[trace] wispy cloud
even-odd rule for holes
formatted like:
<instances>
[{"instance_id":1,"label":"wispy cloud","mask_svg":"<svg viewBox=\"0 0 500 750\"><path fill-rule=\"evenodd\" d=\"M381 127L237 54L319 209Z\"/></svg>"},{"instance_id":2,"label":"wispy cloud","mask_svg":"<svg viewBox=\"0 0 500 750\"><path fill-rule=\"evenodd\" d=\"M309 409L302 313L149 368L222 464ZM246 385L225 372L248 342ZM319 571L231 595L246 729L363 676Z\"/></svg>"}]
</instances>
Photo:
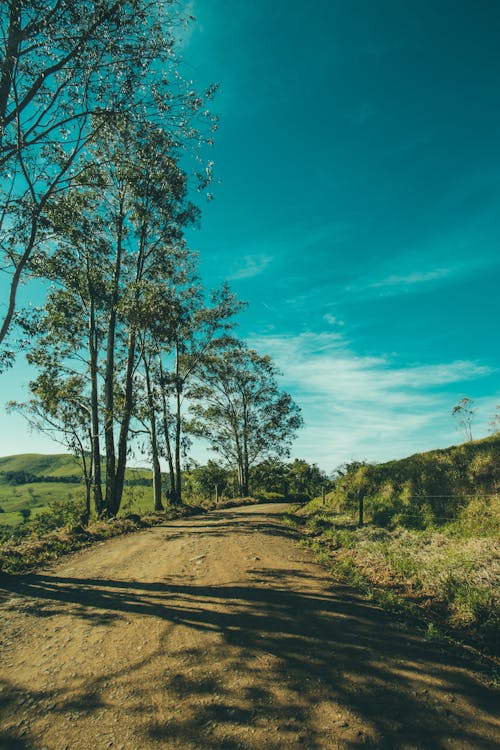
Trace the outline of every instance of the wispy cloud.
<instances>
[{"instance_id":1,"label":"wispy cloud","mask_svg":"<svg viewBox=\"0 0 500 750\"><path fill-rule=\"evenodd\" d=\"M447 363L405 366L386 356L375 357L363 356L351 351L340 334L329 332L321 334L304 333L297 336L269 336L250 342L260 350L270 352L283 373L283 384L302 407L305 425L295 445L295 453L329 468L350 459L385 460L432 447L433 435L443 435L443 428L451 443L455 438L450 413L449 397L439 389L455 384L469 383L494 372L491 368L472 361L455 361Z\"/></svg>"},{"instance_id":2,"label":"wispy cloud","mask_svg":"<svg viewBox=\"0 0 500 750\"><path fill-rule=\"evenodd\" d=\"M405 275L391 275L369 285L372 288L409 286L433 281L445 278L462 270L462 266L452 268L439 268L427 271L419 271L411 272Z\"/></svg>"},{"instance_id":3,"label":"wispy cloud","mask_svg":"<svg viewBox=\"0 0 500 750\"><path fill-rule=\"evenodd\" d=\"M256 254L254 255L246 255L241 260L238 268L231 272L229 276L227 277L229 281L248 279L257 276L265 271L272 261L272 255Z\"/></svg>"}]
</instances>

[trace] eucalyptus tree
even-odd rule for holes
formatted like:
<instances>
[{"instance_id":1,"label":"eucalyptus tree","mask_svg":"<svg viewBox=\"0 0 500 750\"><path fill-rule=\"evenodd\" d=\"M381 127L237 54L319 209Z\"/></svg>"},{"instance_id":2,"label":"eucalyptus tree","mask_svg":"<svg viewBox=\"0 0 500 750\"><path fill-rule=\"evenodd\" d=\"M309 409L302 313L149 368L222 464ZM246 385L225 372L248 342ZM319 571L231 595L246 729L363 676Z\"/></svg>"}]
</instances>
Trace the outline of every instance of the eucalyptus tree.
<instances>
[{"instance_id":1,"label":"eucalyptus tree","mask_svg":"<svg viewBox=\"0 0 500 750\"><path fill-rule=\"evenodd\" d=\"M179 167L174 145L166 135L154 128L131 135L127 121L115 127L115 131L102 146L108 177L108 186L104 194L110 234L112 238L111 265L108 280L108 293L104 371L104 433L106 452L106 510L114 515L119 507L123 490L130 424L134 409L134 381L139 360L138 335L160 318L161 310L157 305L159 289L170 284L172 279L181 285L191 262L182 235L185 226L196 220L199 211L187 200L187 176ZM115 438L115 423L119 421L118 434Z\"/></svg>"},{"instance_id":2,"label":"eucalyptus tree","mask_svg":"<svg viewBox=\"0 0 500 750\"><path fill-rule=\"evenodd\" d=\"M170 136L152 125L136 130L127 119L117 117L92 146L94 166L83 174L74 189L59 196L47 213L47 235L55 249L39 257L37 271L53 282L39 330L39 345L29 358L36 364L44 368L39 352L43 352L69 371L84 372L91 435L94 472L93 482L96 510L99 515L115 515L119 509L124 485L131 422L135 409L141 334L159 321L163 311L157 302L161 293L173 283L182 285L191 261L182 236L185 225L196 219L198 211L187 199L187 175L179 168L177 149ZM106 477L104 495L100 476L101 450L105 452Z\"/></svg>"},{"instance_id":3,"label":"eucalyptus tree","mask_svg":"<svg viewBox=\"0 0 500 750\"><path fill-rule=\"evenodd\" d=\"M56 194L68 189L89 165L88 145L107 128L117 114L126 114L135 124L153 122L178 142L198 139L199 133L189 118L195 111L214 127L203 96L194 91L191 81L182 81L175 61L175 36L183 18L173 0L4 0L0 5L0 241L1 265L8 278L5 311L0 322L0 345L4 340L12 323L20 281L40 243L47 209ZM208 98L214 92L212 88L206 92Z\"/></svg>"},{"instance_id":4,"label":"eucalyptus tree","mask_svg":"<svg viewBox=\"0 0 500 750\"><path fill-rule=\"evenodd\" d=\"M237 468L240 495L249 495L249 468L257 461L274 456L286 456L295 433L302 423L299 408L288 393L281 391L277 381L278 371L269 356L261 354L232 339L221 353L215 353L205 358L198 386L192 390L192 396L197 398L191 406L197 434L207 439L212 449L219 453L229 465Z\"/></svg>"},{"instance_id":5,"label":"eucalyptus tree","mask_svg":"<svg viewBox=\"0 0 500 750\"><path fill-rule=\"evenodd\" d=\"M474 401L468 397L463 397L451 410L452 417L457 418L460 426L464 431L465 437L468 442L473 441L472 430L472 423L475 412L473 407Z\"/></svg>"},{"instance_id":6,"label":"eucalyptus tree","mask_svg":"<svg viewBox=\"0 0 500 750\"><path fill-rule=\"evenodd\" d=\"M155 463L155 451L153 444L159 432L162 432L163 454L167 461L169 470L169 500L175 504L182 502L182 455L189 441L189 423L184 417L184 406L190 395L189 384L202 368L205 358L223 346L228 333L234 325L234 317L244 304L239 302L226 284L211 293L207 301L205 292L196 275L194 262L183 280L185 285L174 283L168 289L162 288L156 307L159 313L145 338L143 361L148 402L148 408L153 460ZM158 427L156 426L157 414L161 415ZM153 393L152 380L155 384Z\"/></svg>"}]
</instances>

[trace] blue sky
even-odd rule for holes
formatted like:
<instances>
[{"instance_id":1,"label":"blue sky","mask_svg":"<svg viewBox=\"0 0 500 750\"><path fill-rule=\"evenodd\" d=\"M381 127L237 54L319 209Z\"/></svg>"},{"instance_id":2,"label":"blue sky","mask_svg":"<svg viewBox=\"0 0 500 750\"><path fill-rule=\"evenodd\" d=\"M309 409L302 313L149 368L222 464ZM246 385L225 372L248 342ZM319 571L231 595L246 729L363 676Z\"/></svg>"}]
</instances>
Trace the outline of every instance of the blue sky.
<instances>
[{"instance_id":1,"label":"blue sky","mask_svg":"<svg viewBox=\"0 0 500 750\"><path fill-rule=\"evenodd\" d=\"M496 404L500 402L498 327L499 319L498 285L500 266L500 4L486 0L391 2L387 0L317 0L308 4L294 0L194 0L188 6L196 19L182 41L186 72L201 87L217 80L222 87L212 107L221 116L213 157L215 164L214 200L202 206L201 229L188 235L191 246L199 252L203 279L211 287L227 278L249 307L241 317L239 332L251 344L273 356L283 372L282 383L302 407L305 425L292 451L329 471L344 461L354 459L383 460L462 441L449 412L464 394L475 400L474 437L484 436ZM0 445L0 454L34 450L53 451L11 416ZM23 367L3 377L5 391L23 380Z\"/></svg>"}]
</instances>

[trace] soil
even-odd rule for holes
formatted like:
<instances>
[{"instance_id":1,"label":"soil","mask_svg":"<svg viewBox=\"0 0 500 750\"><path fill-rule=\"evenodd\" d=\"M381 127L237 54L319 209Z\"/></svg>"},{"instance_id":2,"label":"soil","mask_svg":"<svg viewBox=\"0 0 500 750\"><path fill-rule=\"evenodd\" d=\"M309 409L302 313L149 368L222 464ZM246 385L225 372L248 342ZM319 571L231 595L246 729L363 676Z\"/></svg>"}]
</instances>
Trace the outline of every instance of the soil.
<instances>
[{"instance_id":1,"label":"soil","mask_svg":"<svg viewBox=\"0 0 500 750\"><path fill-rule=\"evenodd\" d=\"M15 750L187 749L212 750L274 750L354 748L445 749L500 747L500 723L495 716L498 696L473 655L429 640L393 619L354 591L334 583L281 520L285 504L228 509L177 521L107 541L63 559L31 575L0 577L1 657L1 718L0 747Z\"/></svg>"}]
</instances>

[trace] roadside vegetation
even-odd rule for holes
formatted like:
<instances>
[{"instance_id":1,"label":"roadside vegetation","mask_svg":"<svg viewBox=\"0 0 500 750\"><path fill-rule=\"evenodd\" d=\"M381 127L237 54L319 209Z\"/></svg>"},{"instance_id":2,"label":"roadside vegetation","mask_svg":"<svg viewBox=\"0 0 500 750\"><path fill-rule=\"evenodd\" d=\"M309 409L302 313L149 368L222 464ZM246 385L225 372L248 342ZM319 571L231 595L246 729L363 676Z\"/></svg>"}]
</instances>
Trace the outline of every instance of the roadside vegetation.
<instances>
[{"instance_id":1,"label":"roadside vegetation","mask_svg":"<svg viewBox=\"0 0 500 750\"><path fill-rule=\"evenodd\" d=\"M324 502L318 497L289 517L289 522L302 530L306 540L337 579L355 586L387 609L423 621L431 638L447 634L497 655L500 620L500 522L499 479L500 435L492 437L443 450L426 453L376 466L357 464L345 467L339 472L332 491L327 494ZM359 525L359 511L362 498L364 523Z\"/></svg>"},{"instance_id":2,"label":"roadside vegetation","mask_svg":"<svg viewBox=\"0 0 500 750\"><path fill-rule=\"evenodd\" d=\"M122 503L117 517L101 519L94 513L87 517L84 484L78 459L67 454L53 455L26 454L0 458L0 571L11 573L28 571L47 561L118 534L128 533L165 520L204 512L211 509L258 502L309 501L329 481L317 467L299 459L287 464L278 460L263 461L249 471L252 495L243 498L240 492L240 478L236 469L228 469L210 460L206 466L197 466L183 472L184 503L168 503L163 511L155 511L152 472L146 469L127 469ZM168 473L162 475L163 496L167 497L170 477Z\"/></svg>"}]
</instances>

